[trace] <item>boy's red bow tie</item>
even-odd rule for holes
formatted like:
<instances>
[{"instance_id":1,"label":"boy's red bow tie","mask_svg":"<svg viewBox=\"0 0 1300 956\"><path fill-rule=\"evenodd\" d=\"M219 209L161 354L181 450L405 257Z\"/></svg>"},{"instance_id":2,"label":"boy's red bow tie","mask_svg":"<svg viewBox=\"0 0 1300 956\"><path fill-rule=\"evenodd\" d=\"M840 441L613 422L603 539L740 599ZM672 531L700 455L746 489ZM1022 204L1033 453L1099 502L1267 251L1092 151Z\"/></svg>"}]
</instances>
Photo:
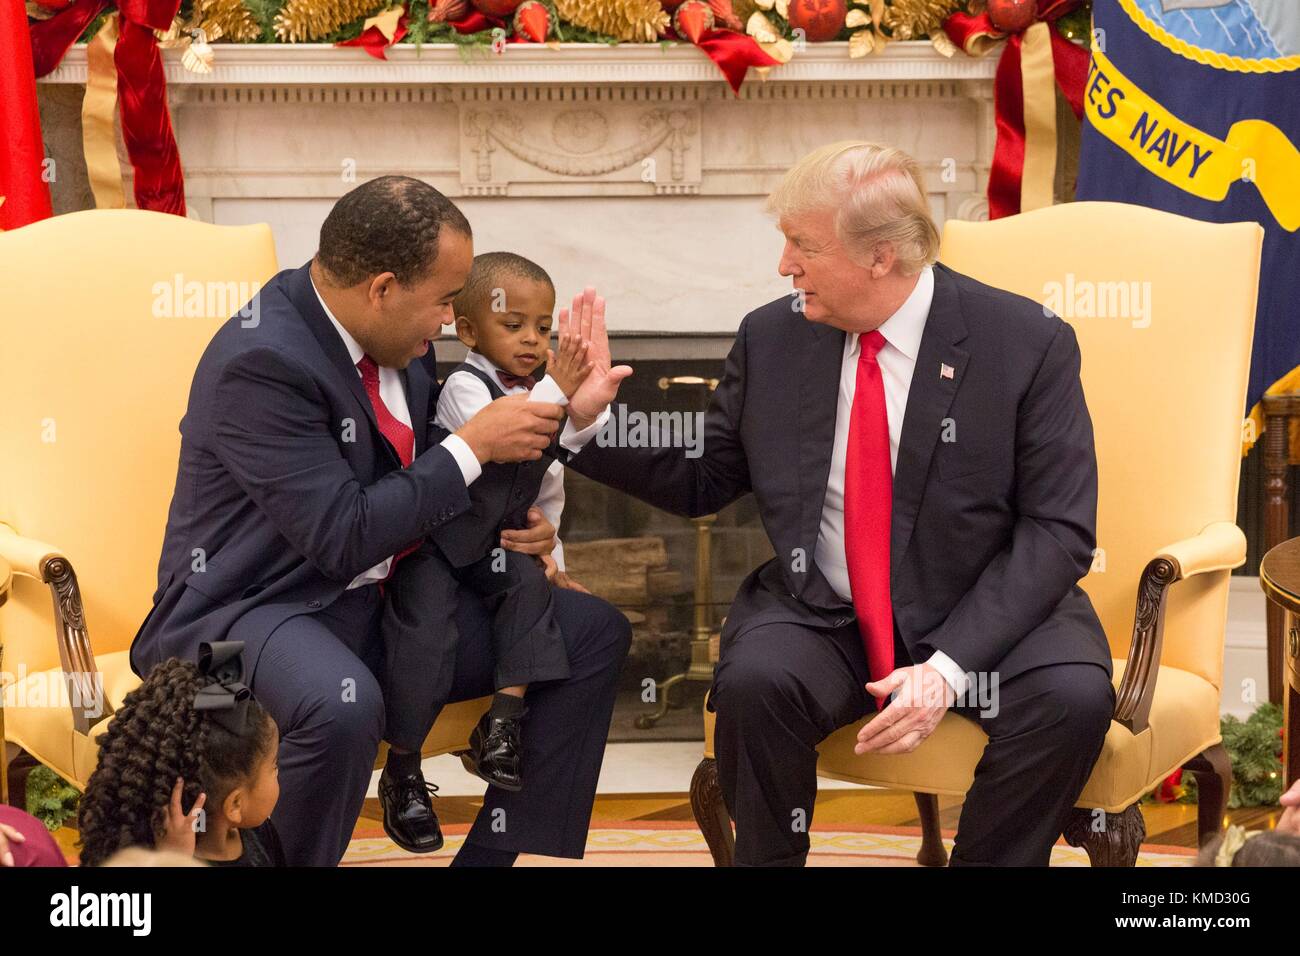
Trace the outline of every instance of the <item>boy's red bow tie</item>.
<instances>
[{"instance_id":1,"label":"boy's red bow tie","mask_svg":"<svg viewBox=\"0 0 1300 956\"><path fill-rule=\"evenodd\" d=\"M530 391L536 384L536 379L533 375L519 376L511 374L501 370L497 370L496 374L503 386L508 389L516 387L521 385Z\"/></svg>"}]
</instances>

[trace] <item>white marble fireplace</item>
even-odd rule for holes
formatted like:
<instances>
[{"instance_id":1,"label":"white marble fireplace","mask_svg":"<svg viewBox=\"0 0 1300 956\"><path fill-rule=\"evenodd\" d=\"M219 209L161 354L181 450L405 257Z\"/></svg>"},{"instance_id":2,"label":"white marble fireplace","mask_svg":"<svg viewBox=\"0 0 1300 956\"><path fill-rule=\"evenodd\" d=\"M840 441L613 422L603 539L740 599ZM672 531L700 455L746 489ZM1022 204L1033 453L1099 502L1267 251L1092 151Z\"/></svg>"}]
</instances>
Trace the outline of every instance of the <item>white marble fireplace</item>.
<instances>
[{"instance_id":1,"label":"white marble fireplace","mask_svg":"<svg viewBox=\"0 0 1300 956\"><path fill-rule=\"evenodd\" d=\"M334 199L364 179L393 172L424 178L458 202L475 228L475 250L508 249L534 258L551 272L563 297L592 281L609 300L611 331L731 334L745 312L788 291L789 283L776 274L780 235L761 211L762 199L785 169L808 150L837 139L865 138L901 145L921 161L936 218L981 218L993 137L992 78L996 58L942 57L926 43L894 43L878 55L850 60L844 43L813 44L762 80L753 72L736 98L704 54L688 47L563 45L561 49L510 44L501 55L436 46L394 48L385 64L358 51L320 45L218 46L214 72L203 76L186 71L172 52L165 55L168 84L191 216L218 223L271 222L282 266L297 265L312 255L320 222ZM44 112L74 122L85 70L85 50L78 47L44 83Z\"/></svg>"}]
</instances>

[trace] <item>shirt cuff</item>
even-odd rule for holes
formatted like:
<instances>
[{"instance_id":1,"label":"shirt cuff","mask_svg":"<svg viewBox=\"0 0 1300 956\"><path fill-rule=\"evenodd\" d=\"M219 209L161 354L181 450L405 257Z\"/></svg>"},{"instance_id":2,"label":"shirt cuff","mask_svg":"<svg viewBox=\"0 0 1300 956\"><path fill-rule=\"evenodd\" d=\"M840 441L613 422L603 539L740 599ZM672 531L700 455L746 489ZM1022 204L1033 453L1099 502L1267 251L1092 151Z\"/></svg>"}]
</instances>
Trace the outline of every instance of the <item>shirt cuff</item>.
<instances>
[{"instance_id":1,"label":"shirt cuff","mask_svg":"<svg viewBox=\"0 0 1300 956\"><path fill-rule=\"evenodd\" d=\"M559 442L562 447L576 454L582 450L585 445L605 424L609 420L610 410L608 405L592 424L581 430L575 429L570 420L566 420Z\"/></svg>"},{"instance_id":2,"label":"shirt cuff","mask_svg":"<svg viewBox=\"0 0 1300 956\"><path fill-rule=\"evenodd\" d=\"M569 399L555 380L548 374L530 390L529 400L554 403L563 406L567 406Z\"/></svg>"},{"instance_id":3,"label":"shirt cuff","mask_svg":"<svg viewBox=\"0 0 1300 956\"><path fill-rule=\"evenodd\" d=\"M935 651L927 663L938 671L945 680L954 690L959 700L964 695L968 682L968 677L958 664L942 651Z\"/></svg>"},{"instance_id":4,"label":"shirt cuff","mask_svg":"<svg viewBox=\"0 0 1300 956\"><path fill-rule=\"evenodd\" d=\"M470 485L474 481L482 474L482 466L476 456L465 441L457 435L451 433L439 444L450 452L462 473L466 486Z\"/></svg>"}]
</instances>

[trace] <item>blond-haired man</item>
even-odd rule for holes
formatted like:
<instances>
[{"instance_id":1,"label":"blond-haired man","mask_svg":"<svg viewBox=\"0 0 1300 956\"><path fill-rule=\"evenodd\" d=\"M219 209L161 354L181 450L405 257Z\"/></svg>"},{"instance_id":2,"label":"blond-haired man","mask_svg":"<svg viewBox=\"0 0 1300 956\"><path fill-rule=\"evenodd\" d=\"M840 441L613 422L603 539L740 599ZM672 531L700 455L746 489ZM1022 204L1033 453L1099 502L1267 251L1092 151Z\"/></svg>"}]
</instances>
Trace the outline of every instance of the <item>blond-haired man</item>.
<instances>
[{"instance_id":1,"label":"blond-haired man","mask_svg":"<svg viewBox=\"0 0 1300 956\"><path fill-rule=\"evenodd\" d=\"M794 283L792 293L745 316L706 415L701 457L670 448L618 448L591 442L568 462L576 470L677 514L703 516L753 492L775 555L742 583L727 618L710 701L717 714L715 748L724 798L736 825L736 863L797 866L805 861L816 788L816 745L834 730L871 716L859 732L858 752L897 753L914 750L950 708L978 723L990 737L960 815L953 864L1044 865L1100 751L1114 706L1109 650L1098 619L1079 583L1091 564L1095 533L1096 465L1091 424L1079 378L1080 353L1071 327L1030 300L983 284L936 263L938 242L917 163L896 148L845 141L816 150L788 172L767 203L786 239L778 269Z\"/></svg>"}]
</instances>

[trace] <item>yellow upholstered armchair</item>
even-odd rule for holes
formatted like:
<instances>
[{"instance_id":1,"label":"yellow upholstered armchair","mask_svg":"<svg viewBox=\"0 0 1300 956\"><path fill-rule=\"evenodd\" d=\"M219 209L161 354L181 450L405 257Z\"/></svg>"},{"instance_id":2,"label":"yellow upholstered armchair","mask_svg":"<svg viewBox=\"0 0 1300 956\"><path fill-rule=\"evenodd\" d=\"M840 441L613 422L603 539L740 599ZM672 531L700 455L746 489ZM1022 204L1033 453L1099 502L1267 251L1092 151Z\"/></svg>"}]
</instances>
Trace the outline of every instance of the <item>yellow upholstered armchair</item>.
<instances>
[{"instance_id":1,"label":"yellow upholstered armchair","mask_svg":"<svg viewBox=\"0 0 1300 956\"><path fill-rule=\"evenodd\" d=\"M1134 865L1145 830L1137 801L1180 766L1191 772L1199 785L1198 830L1201 843L1219 830L1232 771L1219 734L1223 655L1230 570L1245 562L1245 538L1235 523L1244 409L1263 232L1257 224L1210 224L1127 204L1083 202L1055 206L988 223L947 222L940 258L953 269L1044 303L1074 327L1082 353L1082 380L1094 427L1099 470L1097 549L1092 570L1083 581L1111 644L1117 693L1116 713L1103 749L1064 834L1069 844L1085 847L1093 865ZM949 712L929 739L909 755L854 755L858 724L840 729L819 747L819 776L915 792L923 834L919 863L945 864L936 794L964 796L987 739L975 723ZM692 806L717 864L730 864L734 838L717 783L710 713L706 712L705 756L692 783ZM1025 781L1026 786L1051 786L1051 781Z\"/></svg>"},{"instance_id":2,"label":"yellow upholstered armchair","mask_svg":"<svg viewBox=\"0 0 1300 956\"><path fill-rule=\"evenodd\" d=\"M0 611L4 677L11 681L2 698L7 765L19 746L80 788L95 766L94 735L105 729L114 709L137 683L127 661L127 649L156 589L156 566L177 466L180 423L196 361L213 333L276 271L276 256L268 226L218 227L168 215L130 210L65 214L0 235L0 505L0 558L11 565L14 576L9 600Z\"/></svg>"},{"instance_id":3,"label":"yellow upholstered armchair","mask_svg":"<svg viewBox=\"0 0 1300 956\"><path fill-rule=\"evenodd\" d=\"M116 210L66 214L0 235L0 686L0 734L5 742L0 779L20 747L78 787L84 787L97 761L95 740L138 680L129 668L126 649L147 612L156 586L156 567L177 467L181 420L196 362L218 326L242 307L278 267L269 226L222 227L151 212ZM463 748L485 702L475 701L449 708L429 739L430 754Z\"/></svg>"}]
</instances>

